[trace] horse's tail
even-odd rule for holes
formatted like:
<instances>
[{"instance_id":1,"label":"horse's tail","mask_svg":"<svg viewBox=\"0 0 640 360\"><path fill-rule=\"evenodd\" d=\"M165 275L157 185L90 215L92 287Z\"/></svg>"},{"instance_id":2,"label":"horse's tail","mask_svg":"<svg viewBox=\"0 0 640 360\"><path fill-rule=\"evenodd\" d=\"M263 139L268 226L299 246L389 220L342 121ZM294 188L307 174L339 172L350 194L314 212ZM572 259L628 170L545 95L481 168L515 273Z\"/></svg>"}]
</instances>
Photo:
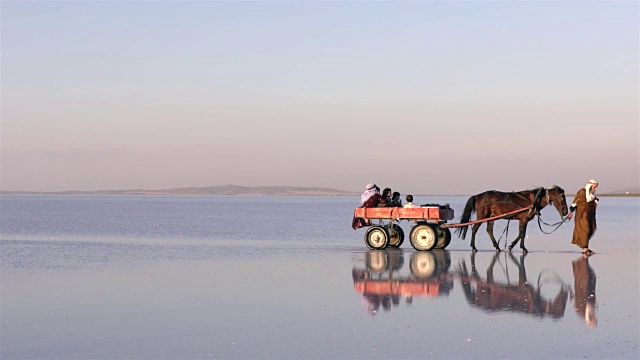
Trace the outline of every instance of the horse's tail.
<instances>
[{"instance_id":1,"label":"horse's tail","mask_svg":"<svg viewBox=\"0 0 640 360\"><path fill-rule=\"evenodd\" d=\"M476 195L469 198L466 204L460 219L460 223L465 223L469 222L471 216L475 211L475 207ZM463 226L458 227L455 231L460 238L465 239L468 229L469 225Z\"/></svg>"}]
</instances>

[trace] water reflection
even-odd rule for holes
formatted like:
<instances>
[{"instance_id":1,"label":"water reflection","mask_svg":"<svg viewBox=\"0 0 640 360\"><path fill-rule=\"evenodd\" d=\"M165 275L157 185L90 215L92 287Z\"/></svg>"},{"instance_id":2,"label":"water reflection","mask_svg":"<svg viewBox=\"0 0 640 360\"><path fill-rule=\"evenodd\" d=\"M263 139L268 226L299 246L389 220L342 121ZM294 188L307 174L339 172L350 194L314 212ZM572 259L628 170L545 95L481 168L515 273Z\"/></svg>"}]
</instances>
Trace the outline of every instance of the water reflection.
<instances>
[{"instance_id":1,"label":"water reflection","mask_svg":"<svg viewBox=\"0 0 640 360\"><path fill-rule=\"evenodd\" d=\"M471 268L470 273L464 260L458 265L457 273L466 298L469 304L484 311L491 312L506 311L522 313L538 317L551 317L556 319L564 317L565 310L569 293L569 287L554 273L540 273L534 288L528 280L525 265L526 254L521 255L519 261L510 252L506 255L515 264L518 270L518 281L499 282L494 280L494 266L498 260L499 254L494 255L490 264L486 271L486 278L482 278L477 271L475 261L475 252L471 256ZM553 298L547 299L542 294L542 287L549 283L556 283L560 285L559 291Z\"/></svg>"},{"instance_id":2,"label":"water reflection","mask_svg":"<svg viewBox=\"0 0 640 360\"><path fill-rule=\"evenodd\" d=\"M399 306L403 297L406 304L411 305L415 296L428 297L447 296L453 288L453 280L449 275L449 270L451 263L450 254L443 250L427 252L416 252L411 254L409 262L410 273L401 272L405 261L405 254L400 250L395 249L386 251L372 251L365 253L365 269L353 267L352 276L355 290L362 294L363 304L370 315L375 315L381 308L386 311Z\"/></svg>"},{"instance_id":3,"label":"water reflection","mask_svg":"<svg viewBox=\"0 0 640 360\"><path fill-rule=\"evenodd\" d=\"M455 283L459 283L461 291L455 296L462 296L471 307L487 313L509 312L523 314L536 318L564 319L568 302L574 308L580 318L589 326L595 327L597 323L596 312L595 273L590 266L588 257L582 257L572 262L574 281L573 288L553 270L545 269L528 274L526 264L527 254L523 254L518 257L511 253L495 253L488 259L485 255L483 266L478 266L475 252L457 258L453 267L450 251L442 250L407 253L399 249L391 249L384 251L370 251L365 253L360 266L352 267L352 278L355 291L362 295L362 302L367 312L372 316L381 311L389 311L402 305L411 306L415 298L423 298L448 297L453 291Z\"/></svg>"},{"instance_id":4,"label":"water reflection","mask_svg":"<svg viewBox=\"0 0 640 360\"><path fill-rule=\"evenodd\" d=\"M572 304L579 317L583 318L588 326L593 327L597 326L596 307L596 274L590 266L586 255L582 255L582 257L572 262L574 277L574 281L575 294L573 294Z\"/></svg>"}]
</instances>

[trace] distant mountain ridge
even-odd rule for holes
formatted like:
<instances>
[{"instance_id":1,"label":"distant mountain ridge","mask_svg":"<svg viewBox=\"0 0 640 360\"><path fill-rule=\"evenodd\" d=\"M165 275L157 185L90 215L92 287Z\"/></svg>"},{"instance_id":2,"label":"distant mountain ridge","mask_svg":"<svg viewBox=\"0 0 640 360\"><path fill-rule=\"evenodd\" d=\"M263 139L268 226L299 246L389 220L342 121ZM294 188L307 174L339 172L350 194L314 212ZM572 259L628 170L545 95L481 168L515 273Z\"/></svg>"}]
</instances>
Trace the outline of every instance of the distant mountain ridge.
<instances>
[{"instance_id":1,"label":"distant mountain ridge","mask_svg":"<svg viewBox=\"0 0 640 360\"><path fill-rule=\"evenodd\" d=\"M630 188L613 191L608 193L602 195L636 195L640 194L640 187L632 187L634 188Z\"/></svg>"},{"instance_id":2,"label":"distant mountain ridge","mask_svg":"<svg viewBox=\"0 0 640 360\"><path fill-rule=\"evenodd\" d=\"M280 186L266 186L250 187L229 184L217 186L175 188L155 190L140 189L122 190L71 191L51 192L19 191L2 191L0 193L5 194L62 195L219 195L274 196L345 196L358 195L358 193L330 188L310 187Z\"/></svg>"}]
</instances>

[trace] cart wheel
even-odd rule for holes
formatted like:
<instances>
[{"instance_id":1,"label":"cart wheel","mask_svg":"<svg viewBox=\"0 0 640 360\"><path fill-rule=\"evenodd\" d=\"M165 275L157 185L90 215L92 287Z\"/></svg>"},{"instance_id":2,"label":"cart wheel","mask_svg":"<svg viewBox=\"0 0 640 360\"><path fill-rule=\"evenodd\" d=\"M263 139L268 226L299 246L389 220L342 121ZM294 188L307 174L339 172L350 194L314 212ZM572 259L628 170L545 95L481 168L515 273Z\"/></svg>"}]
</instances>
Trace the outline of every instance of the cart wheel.
<instances>
[{"instance_id":1,"label":"cart wheel","mask_svg":"<svg viewBox=\"0 0 640 360\"><path fill-rule=\"evenodd\" d=\"M438 249L444 249L448 246L451 241L451 233L449 229L450 228L443 228L439 226L436 229L438 239L435 248Z\"/></svg>"},{"instance_id":2,"label":"cart wheel","mask_svg":"<svg viewBox=\"0 0 640 360\"><path fill-rule=\"evenodd\" d=\"M367 270L374 272L378 272L380 273L385 271L388 269L389 263L388 254L385 252L371 251L366 254L365 263Z\"/></svg>"},{"instance_id":3,"label":"cart wheel","mask_svg":"<svg viewBox=\"0 0 640 360\"><path fill-rule=\"evenodd\" d=\"M404 231L399 225L393 224L391 229L388 229L389 235L390 235L389 240L389 246L397 248L398 247L400 247L404 240Z\"/></svg>"},{"instance_id":4,"label":"cart wheel","mask_svg":"<svg viewBox=\"0 0 640 360\"><path fill-rule=\"evenodd\" d=\"M377 250L381 250L385 249L388 245L389 241L389 236L386 229L381 226L372 226L366 231L365 236L365 242L370 249Z\"/></svg>"},{"instance_id":5,"label":"cart wheel","mask_svg":"<svg viewBox=\"0 0 640 360\"><path fill-rule=\"evenodd\" d=\"M432 253L421 252L417 252L412 255L410 261L410 270L413 276L417 278L424 279L430 277L436 273L437 265L436 259Z\"/></svg>"},{"instance_id":6,"label":"cart wheel","mask_svg":"<svg viewBox=\"0 0 640 360\"><path fill-rule=\"evenodd\" d=\"M437 238L435 229L430 225L418 225L413 227L410 234L410 241L412 245L416 250L421 251L428 251L434 248L437 242Z\"/></svg>"}]
</instances>

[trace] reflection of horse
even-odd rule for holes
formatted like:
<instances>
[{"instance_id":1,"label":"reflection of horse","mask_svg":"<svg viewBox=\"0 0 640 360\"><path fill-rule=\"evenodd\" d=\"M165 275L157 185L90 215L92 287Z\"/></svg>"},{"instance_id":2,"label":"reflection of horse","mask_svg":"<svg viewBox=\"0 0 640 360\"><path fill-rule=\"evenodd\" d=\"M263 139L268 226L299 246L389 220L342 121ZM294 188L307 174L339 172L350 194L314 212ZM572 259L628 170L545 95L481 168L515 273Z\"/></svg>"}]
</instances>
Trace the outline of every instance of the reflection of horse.
<instances>
[{"instance_id":1,"label":"reflection of horse","mask_svg":"<svg viewBox=\"0 0 640 360\"><path fill-rule=\"evenodd\" d=\"M370 251L365 254L365 261L366 269L352 268L352 278L356 292L362 293L363 301L369 313L373 315L382 307L385 311L389 311L392 306L398 306L403 296L409 305L415 296L425 296L430 297L447 296L453 287L453 280L447 275L451 262L449 253L444 250L437 250L429 252L417 252L412 254L410 262L410 275L401 272L404 262L403 252L395 249L384 251Z\"/></svg>"},{"instance_id":2,"label":"reflection of horse","mask_svg":"<svg viewBox=\"0 0 640 360\"><path fill-rule=\"evenodd\" d=\"M523 252L527 252L524 242L528 222L533 219L537 213L551 202L563 217L568 211L563 188L554 185L551 189L538 188L524 191L507 193L496 191L489 191L469 197L460 220L461 224L469 222L472 212L477 212L477 220L485 219L510 213L521 209L524 210L502 218L503 219L517 219L519 223L519 234L509 247L510 251L521 239L521 247ZM487 231L496 250L501 251L493 234L493 226L495 220L487 221ZM477 251L475 244L475 235L482 223L473 224L472 232L471 247L473 251ZM461 226L456 229L456 233L464 239L469 226Z\"/></svg>"},{"instance_id":3,"label":"reflection of horse","mask_svg":"<svg viewBox=\"0 0 640 360\"><path fill-rule=\"evenodd\" d=\"M489 312L498 311L510 311L523 313L541 317L549 316L553 318L563 318L569 293L569 287L561 282L561 289L553 300L544 299L541 293L541 284L539 279L537 289L528 283L524 262L525 254L521 255L519 263L510 252L509 256L519 269L519 280L517 285L495 283L493 275L493 269L499 255L495 254L487 271L486 280L481 279L475 268L475 253L471 254L471 274L469 276L465 261L459 265L458 272L467 301L474 306Z\"/></svg>"}]
</instances>

